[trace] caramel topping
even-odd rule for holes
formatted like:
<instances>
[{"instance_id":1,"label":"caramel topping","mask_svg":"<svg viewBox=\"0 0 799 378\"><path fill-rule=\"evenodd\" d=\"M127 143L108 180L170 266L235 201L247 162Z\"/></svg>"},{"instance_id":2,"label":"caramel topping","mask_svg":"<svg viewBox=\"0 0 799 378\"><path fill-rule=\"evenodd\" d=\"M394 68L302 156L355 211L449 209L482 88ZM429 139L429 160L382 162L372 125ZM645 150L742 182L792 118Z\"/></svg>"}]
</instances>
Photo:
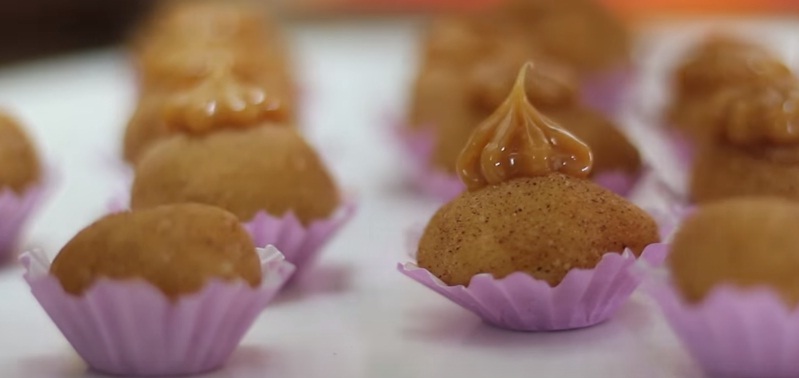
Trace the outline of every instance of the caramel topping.
<instances>
[{"instance_id":1,"label":"caramel topping","mask_svg":"<svg viewBox=\"0 0 799 378\"><path fill-rule=\"evenodd\" d=\"M695 48L677 72L678 90L682 95L694 94L702 94L722 89L730 85L741 85L766 82L788 78L791 74L789 68L782 63L779 58L765 48L755 44L724 35L712 35L706 41Z\"/></svg>"},{"instance_id":2,"label":"caramel topping","mask_svg":"<svg viewBox=\"0 0 799 378\"><path fill-rule=\"evenodd\" d=\"M533 63L527 63L521 69L510 95L500 107L474 131L457 162L457 172L470 191L475 191L489 185L495 185L514 178L543 176L556 172L576 177L583 178L590 174L592 166L592 152L587 145L543 115L529 102L525 89L527 74L533 67Z\"/></svg>"},{"instance_id":3,"label":"caramel topping","mask_svg":"<svg viewBox=\"0 0 799 378\"><path fill-rule=\"evenodd\" d=\"M719 129L730 143L742 146L752 146L760 144L777 145L792 145L799 144L799 87L794 83L786 83L781 85L760 85L730 90L719 94L715 100L721 105L717 112Z\"/></svg>"},{"instance_id":4,"label":"caramel topping","mask_svg":"<svg viewBox=\"0 0 799 378\"><path fill-rule=\"evenodd\" d=\"M280 98L269 92L262 86L239 80L231 71L229 67L220 64L214 68L207 78L194 87L178 93L166 100L163 110L164 122L170 130L198 134L206 133L221 128L246 128L258 125L264 121L284 121L289 118L287 106Z\"/></svg>"}]
</instances>

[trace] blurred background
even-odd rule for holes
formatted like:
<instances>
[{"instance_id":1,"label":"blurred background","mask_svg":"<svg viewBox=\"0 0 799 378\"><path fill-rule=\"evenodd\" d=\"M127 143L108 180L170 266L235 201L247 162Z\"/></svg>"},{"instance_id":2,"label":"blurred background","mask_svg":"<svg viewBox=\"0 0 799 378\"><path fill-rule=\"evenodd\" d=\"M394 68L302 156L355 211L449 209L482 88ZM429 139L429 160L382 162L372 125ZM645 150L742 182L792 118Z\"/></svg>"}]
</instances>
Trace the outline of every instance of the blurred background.
<instances>
[{"instance_id":1,"label":"blurred background","mask_svg":"<svg viewBox=\"0 0 799 378\"><path fill-rule=\"evenodd\" d=\"M34 0L22 1L0 0L0 64L118 43L124 39L133 24L153 7L157 0L131 0L119 1L97 0ZM361 18L424 14L434 12L489 7L500 0L263 0L272 3L282 19L299 20L351 17ZM793 0L600 0L628 21L637 24L656 19L704 16L764 16L773 15L783 17L799 13L799 1Z\"/></svg>"}]
</instances>

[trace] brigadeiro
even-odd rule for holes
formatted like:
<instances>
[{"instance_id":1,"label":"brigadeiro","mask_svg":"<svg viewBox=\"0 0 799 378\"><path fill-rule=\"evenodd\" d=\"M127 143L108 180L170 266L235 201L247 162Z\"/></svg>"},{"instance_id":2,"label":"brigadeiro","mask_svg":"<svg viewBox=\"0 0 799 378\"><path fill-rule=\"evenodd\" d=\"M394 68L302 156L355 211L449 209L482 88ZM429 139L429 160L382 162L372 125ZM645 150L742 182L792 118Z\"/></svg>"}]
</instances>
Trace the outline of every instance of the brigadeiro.
<instances>
[{"instance_id":1,"label":"brigadeiro","mask_svg":"<svg viewBox=\"0 0 799 378\"><path fill-rule=\"evenodd\" d=\"M797 228L799 224L799 203L772 197L749 197L724 200L700 207L684 222L676 234L666 263L671 274L653 281L649 289L662 308L670 325L686 347L704 369L715 376L758 377L791 377L799 375L799 361L793 357L799 354L799 254Z\"/></svg>"},{"instance_id":2,"label":"brigadeiro","mask_svg":"<svg viewBox=\"0 0 799 378\"><path fill-rule=\"evenodd\" d=\"M262 310L294 270L273 247L257 252L251 238L234 215L216 207L196 204L177 204L109 215L88 226L69 241L50 264L40 251L24 255L23 260L28 269L26 276L35 297L75 349L92 368L105 373L142 376L195 374L215 369L223 365Z\"/></svg>"},{"instance_id":3,"label":"brigadeiro","mask_svg":"<svg viewBox=\"0 0 799 378\"><path fill-rule=\"evenodd\" d=\"M524 85L530 65L522 69L509 97L475 130L458 160L458 172L468 190L441 208L428 223L419 243L416 264L400 265L402 272L477 314L490 323L513 330L542 331L586 327L606 320L621 306L639 283L640 277L629 270L638 257L644 256L656 263L661 253L657 226L651 217L628 201L588 180L593 162L592 152L587 145L536 109L528 100Z\"/></svg>"}]
</instances>

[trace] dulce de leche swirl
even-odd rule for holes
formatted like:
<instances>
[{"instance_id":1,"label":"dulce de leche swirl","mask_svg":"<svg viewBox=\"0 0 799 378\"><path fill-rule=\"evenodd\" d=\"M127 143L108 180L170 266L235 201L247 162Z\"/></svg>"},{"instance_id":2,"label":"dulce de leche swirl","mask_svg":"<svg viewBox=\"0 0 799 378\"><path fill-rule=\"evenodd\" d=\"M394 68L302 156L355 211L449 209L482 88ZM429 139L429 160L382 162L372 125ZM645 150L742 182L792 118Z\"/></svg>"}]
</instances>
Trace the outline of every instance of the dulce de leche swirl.
<instances>
[{"instance_id":1,"label":"dulce de leche swirl","mask_svg":"<svg viewBox=\"0 0 799 378\"><path fill-rule=\"evenodd\" d=\"M193 87L173 94L165 101L162 115L168 130L196 134L200 134L226 128L246 128L259 125L263 121L286 122L290 117L290 113L280 93L272 93L264 86L254 82L240 80L229 67L222 62L218 62L208 77Z\"/></svg>"},{"instance_id":2,"label":"dulce de leche swirl","mask_svg":"<svg viewBox=\"0 0 799 378\"><path fill-rule=\"evenodd\" d=\"M461 179L472 192L489 185L494 185L514 178L543 176L557 172L581 178L586 177L590 174L593 162L592 153L587 145L543 115L529 102L525 89L527 78L527 72L533 68L532 63L527 63L521 69L510 95L500 107L474 131L458 159L456 168Z\"/></svg>"},{"instance_id":3,"label":"dulce de leche swirl","mask_svg":"<svg viewBox=\"0 0 799 378\"><path fill-rule=\"evenodd\" d=\"M764 84L731 89L716 96L715 103L720 105L716 112L718 116L716 125L727 141L735 145L744 146L768 145L779 146L799 144L799 85L793 81L768 85Z\"/></svg>"}]
</instances>

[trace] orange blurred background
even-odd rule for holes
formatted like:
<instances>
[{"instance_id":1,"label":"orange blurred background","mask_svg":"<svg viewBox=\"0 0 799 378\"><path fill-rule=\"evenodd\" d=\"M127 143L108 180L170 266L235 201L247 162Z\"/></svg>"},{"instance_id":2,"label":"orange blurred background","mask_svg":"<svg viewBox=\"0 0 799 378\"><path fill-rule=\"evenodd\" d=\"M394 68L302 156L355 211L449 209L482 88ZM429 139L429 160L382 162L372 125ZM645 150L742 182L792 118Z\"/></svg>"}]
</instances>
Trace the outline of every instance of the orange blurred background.
<instances>
[{"instance_id":1,"label":"orange blurred background","mask_svg":"<svg viewBox=\"0 0 799 378\"><path fill-rule=\"evenodd\" d=\"M632 18L649 17L658 17L674 15L692 15L705 13L724 14L781 13L789 12L794 13L799 12L799 0L600 0L621 14ZM337 12L368 11L408 11L474 8L493 4L502 0L287 0L289 4L296 9L311 11L332 11Z\"/></svg>"}]
</instances>

